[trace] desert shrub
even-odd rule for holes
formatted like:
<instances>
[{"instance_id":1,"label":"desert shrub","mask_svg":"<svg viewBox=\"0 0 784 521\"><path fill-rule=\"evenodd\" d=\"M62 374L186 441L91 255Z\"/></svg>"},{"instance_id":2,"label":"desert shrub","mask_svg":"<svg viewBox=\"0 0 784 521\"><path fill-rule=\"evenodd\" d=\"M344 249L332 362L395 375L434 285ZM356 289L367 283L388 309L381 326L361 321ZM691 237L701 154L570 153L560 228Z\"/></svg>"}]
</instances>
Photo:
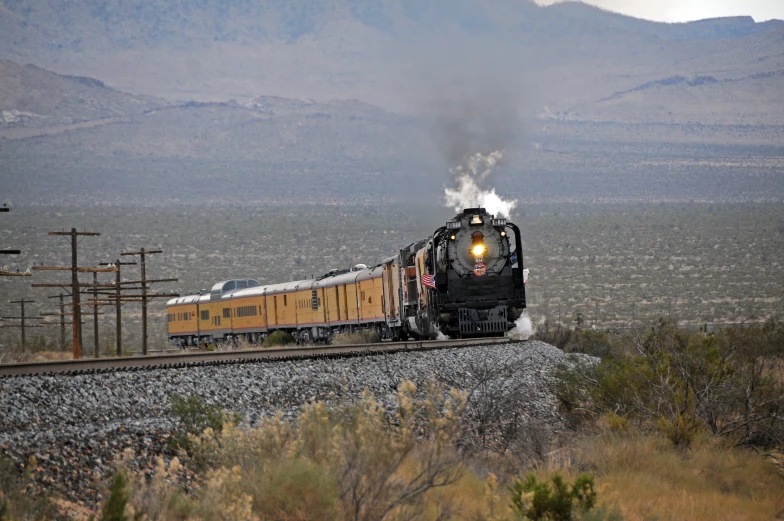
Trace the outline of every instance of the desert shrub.
<instances>
[{"instance_id":1,"label":"desert shrub","mask_svg":"<svg viewBox=\"0 0 784 521\"><path fill-rule=\"evenodd\" d=\"M738 444L762 449L773 458L784 448L784 422L777 411L784 410L784 327L774 321L744 327L723 329L710 334L677 329L672 322L662 320L645 335L626 340L633 345L619 346L609 341L609 353L597 364L561 368L558 373L557 397L566 411L587 411L599 417L609 412L660 430L676 445L689 445L703 428L717 436L728 437Z\"/></svg>"},{"instance_id":2,"label":"desert shrub","mask_svg":"<svg viewBox=\"0 0 784 521\"><path fill-rule=\"evenodd\" d=\"M607 356L613 352L612 338L610 334L605 331L586 329L581 329L573 332L569 339L563 347L563 350L568 353L572 352L583 353L599 357L603 357Z\"/></svg>"},{"instance_id":3,"label":"desert shrub","mask_svg":"<svg viewBox=\"0 0 784 521\"><path fill-rule=\"evenodd\" d=\"M368 329L363 329L358 331L347 333L340 333L334 336L331 341L331 344L336 345L347 345L366 344L377 343L381 341L380 335L377 331Z\"/></svg>"},{"instance_id":4,"label":"desert shrub","mask_svg":"<svg viewBox=\"0 0 784 521\"><path fill-rule=\"evenodd\" d=\"M281 330L277 330L270 334L264 341L262 345L264 347L270 347L286 345L293 344L295 340L292 335L285 331Z\"/></svg>"},{"instance_id":5,"label":"desert shrub","mask_svg":"<svg viewBox=\"0 0 784 521\"><path fill-rule=\"evenodd\" d=\"M35 497L29 493L28 488L32 481L32 470L37 464L35 457L31 457L21 471L10 459L0 456L0 521L21 519L33 521L37 520L50 519L53 511L53 506L48 495Z\"/></svg>"},{"instance_id":6,"label":"desert shrub","mask_svg":"<svg viewBox=\"0 0 784 521\"><path fill-rule=\"evenodd\" d=\"M596 505L597 495L594 489L594 480L592 476L586 474L579 476L571 486L566 483L560 474L554 473L551 478L552 486L546 482L539 481L535 474L529 474L524 481L515 480L510 488L512 507L518 518L534 521L546 520L559 521L571 521L576 513L583 513L592 510Z\"/></svg>"},{"instance_id":7,"label":"desert shrub","mask_svg":"<svg viewBox=\"0 0 784 521\"><path fill-rule=\"evenodd\" d=\"M372 520L405 518L426 519L432 508L442 512L452 511L444 507L447 496L430 495L434 491L455 484L464 473L461 457L455 449L465 402L465 394L445 389L431 380L420 392L410 381L400 383L395 410L388 410L367 391L358 403L331 408L322 402L306 405L296 422L288 422L279 417L264 419L257 428L240 428L228 422L219 431L208 427L199 436L192 436L192 455L187 461L204 469L204 476L198 489L188 498L176 493L174 480L157 477L173 475L160 460L153 484L145 483L143 472L133 477L134 491L129 509L152 519L301 519L335 519ZM174 511L171 498L179 498L181 505Z\"/></svg>"},{"instance_id":8,"label":"desert shrub","mask_svg":"<svg viewBox=\"0 0 784 521\"><path fill-rule=\"evenodd\" d=\"M171 450L184 449L187 453L191 453L192 449L191 437L199 435L207 429L220 433L226 423L237 423L241 418L235 413L229 413L215 406L209 406L203 398L197 395L183 396L173 392L169 396L172 413L178 418L179 428L175 431L170 439L169 445Z\"/></svg>"},{"instance_id":9,"label":"desert shrub","mask_svg":"<svg viewBox=\"0 0 784 521\"><path fill-rule=\"evenodd\" d=\"M534 338L558 347L560 349L564 349L571 339L575 332L576 331L560 324L551 325L548 318L541 327L537 328Z\"/></svg>"},{"instance_id":10,"label":"desert shrub","mask_svg":"<svg viewBox=\"0 0 784 521\"><path fill-rule=\"evenodd\" d=\"M126 521L127 517L125 512L129 497L127 478L123 471L118 471L113 477L108 499L103 505L101 517L102 521Z\"/></svg>"}]
</instances>

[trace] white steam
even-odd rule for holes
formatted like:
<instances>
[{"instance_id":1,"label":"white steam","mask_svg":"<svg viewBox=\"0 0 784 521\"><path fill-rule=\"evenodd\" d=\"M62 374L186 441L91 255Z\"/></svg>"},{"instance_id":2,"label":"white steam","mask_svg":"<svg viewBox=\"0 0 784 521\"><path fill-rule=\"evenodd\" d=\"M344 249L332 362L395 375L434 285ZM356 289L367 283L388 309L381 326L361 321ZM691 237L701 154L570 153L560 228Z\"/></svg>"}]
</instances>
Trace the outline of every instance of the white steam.
<instances>
[{"instance_id":1,"label":"white steam","mask_svg":"<svg viewBox=\"0 0 784 521\"><path fill-rule=\"evenodd\" d=\"M536 330L529 316L525 312L515 321L515 328L511 330L508 334L513 340L526 340L535 334Z\"/></svg>"},{"instance_id":2,"label":"white steam","mask_svg":"<svg viewBox=\"0 0 784 521\"><path fill-rule=\"evenodd\" d=\"M445 188L445 205L453 207L458 214L465 208L484 207L490 213L500 217L509 218L517 203L517 200L505 200L496 193L494 188L488 189L483 188L483 184L491 175L503 157L503 150L498 150L486 155L477 153L469 157L465 166L461 165L449 170L457 184L457 188Z\"/></svg>"},{"instance_id":3,"label":"white steam","mask_svg":"<svg viewBox=\"0 0 784 521\"><path fill-rule=\"evenodd\" d=\"M450 339L450 337L439 330L437 328L437 335L436 340L441 341L451 340Z\"/></svg>"}]
</instances>

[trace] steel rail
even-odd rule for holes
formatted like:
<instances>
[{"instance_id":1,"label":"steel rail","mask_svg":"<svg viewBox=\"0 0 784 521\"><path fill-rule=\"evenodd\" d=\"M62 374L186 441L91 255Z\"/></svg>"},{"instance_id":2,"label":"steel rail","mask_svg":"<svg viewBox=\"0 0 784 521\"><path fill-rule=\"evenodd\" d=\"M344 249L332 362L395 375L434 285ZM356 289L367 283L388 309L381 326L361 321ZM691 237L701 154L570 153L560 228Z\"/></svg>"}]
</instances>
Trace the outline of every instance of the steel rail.
<instances>
[{"instance_id":1,"label":"steel rail","mask_svg":"<svg viewBox=\"0 0 784 521\"><path fill-rule=\"evenodd\" d=\"M259 361L279 361L295 359L352 356L367 356L388 353L432 350L473 345L497 344L506 342L510 339L503 337L466 339L439 341L412 341L353 345L301 346L296 347L186 353L176 353L156 355L127 357L113 357L72 360L46 361L0 364L0 378L18 376L62 374L74 374L167 368L244 363Z\"/></svg>"}]
</instances>

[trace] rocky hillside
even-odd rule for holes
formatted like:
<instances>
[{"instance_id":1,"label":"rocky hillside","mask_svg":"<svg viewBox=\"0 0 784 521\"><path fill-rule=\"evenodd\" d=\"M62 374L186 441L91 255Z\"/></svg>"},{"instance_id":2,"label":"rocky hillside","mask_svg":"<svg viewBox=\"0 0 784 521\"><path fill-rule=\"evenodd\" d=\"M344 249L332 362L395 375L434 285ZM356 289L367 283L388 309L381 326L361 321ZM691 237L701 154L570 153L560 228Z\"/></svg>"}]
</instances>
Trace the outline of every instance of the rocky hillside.
<instances>
[{"instance_id":1,"label":"rocky hillside","mask_svg":"<svg viewBox=\"0 0 784 521\"><path fill-rule=\"evenodd\" d=\"M737 113L767 114L770 107L747 97L750 92L776 92L779 86L769 75L784 70L784 21L756 23L750 18L729 18L682 24L663 24L634 19L573 2L541 7L527 0L410 2L403 0L369 3L352 0L301 2L236 0L231 2L215 0L186 4L135 0L124 2L44 1L33 4L4 0L0 2L0 58L35 64L63 73L93 76L125 90L187 100L248 100L262 94L322 100L356 98L396 110L417 111L439 94L444 83L506 84L521 92L531 109L602 119L624 117L627 109L600 102L616 94L674 77L688 78L713 77L719 82L748 78L744 84L722 83L723 97L746 100L744 106L724 107L720 97L698 116L719 124L738 123ZM695 93L675 88L667 93L663 106L657 96L635 96L633 117L661 121L663 112L690 111Z\"/></svg>"},{"instance_id":2,"label":"rocky hillside","mask_svg":"<svg viewBox=\"0 0 784 521\"><path fill-rule=\"evenodd\" d=\"M167 106L167 102L152 97L131 95L109 88L101 81L93 78L61 75L30 65L23 66L10 61L0 60L0 128L7 126L41 127L74 123L121 116L128 116L142 114L151 110Z\"/></svg>"}]
</instances>

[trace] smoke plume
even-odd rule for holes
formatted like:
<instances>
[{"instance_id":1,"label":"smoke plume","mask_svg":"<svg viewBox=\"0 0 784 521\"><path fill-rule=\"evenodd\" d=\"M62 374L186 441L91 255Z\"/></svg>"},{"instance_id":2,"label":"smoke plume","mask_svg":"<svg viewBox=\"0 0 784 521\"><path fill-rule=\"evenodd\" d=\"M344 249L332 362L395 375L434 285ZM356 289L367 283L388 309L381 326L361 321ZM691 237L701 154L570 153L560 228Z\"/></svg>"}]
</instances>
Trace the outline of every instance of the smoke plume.
<instances>
[{"instance_id":1,"label":"smoke plume","mask_svg":"<svg viewBox=\"0 0 784 521\"><path fill-rule=\"evenodd\" d=\"M454 208L457 213L461 212L464 208L483 207L490 213L500 217L510 218L512 211L517 204L517 200L505 200L496 193L495 188L485 188L493 172L503 158L504 150L498 150L486 155L479 153L469 156L464 165L460 165L450 169L456 188L445 188L445 204Z\"/></svg>"},{"instance_id":2,"label":"smoke plume","mask_svg":"<svg viewBox=\"0 0 784 521\"><path fill-rule=\"evenodd\" d=\"M511 330L508 334L513 340L526 340L535 334L536 330L529 316L525 312L515 321L515 328Z\"/></svg>"}]
</instances>

